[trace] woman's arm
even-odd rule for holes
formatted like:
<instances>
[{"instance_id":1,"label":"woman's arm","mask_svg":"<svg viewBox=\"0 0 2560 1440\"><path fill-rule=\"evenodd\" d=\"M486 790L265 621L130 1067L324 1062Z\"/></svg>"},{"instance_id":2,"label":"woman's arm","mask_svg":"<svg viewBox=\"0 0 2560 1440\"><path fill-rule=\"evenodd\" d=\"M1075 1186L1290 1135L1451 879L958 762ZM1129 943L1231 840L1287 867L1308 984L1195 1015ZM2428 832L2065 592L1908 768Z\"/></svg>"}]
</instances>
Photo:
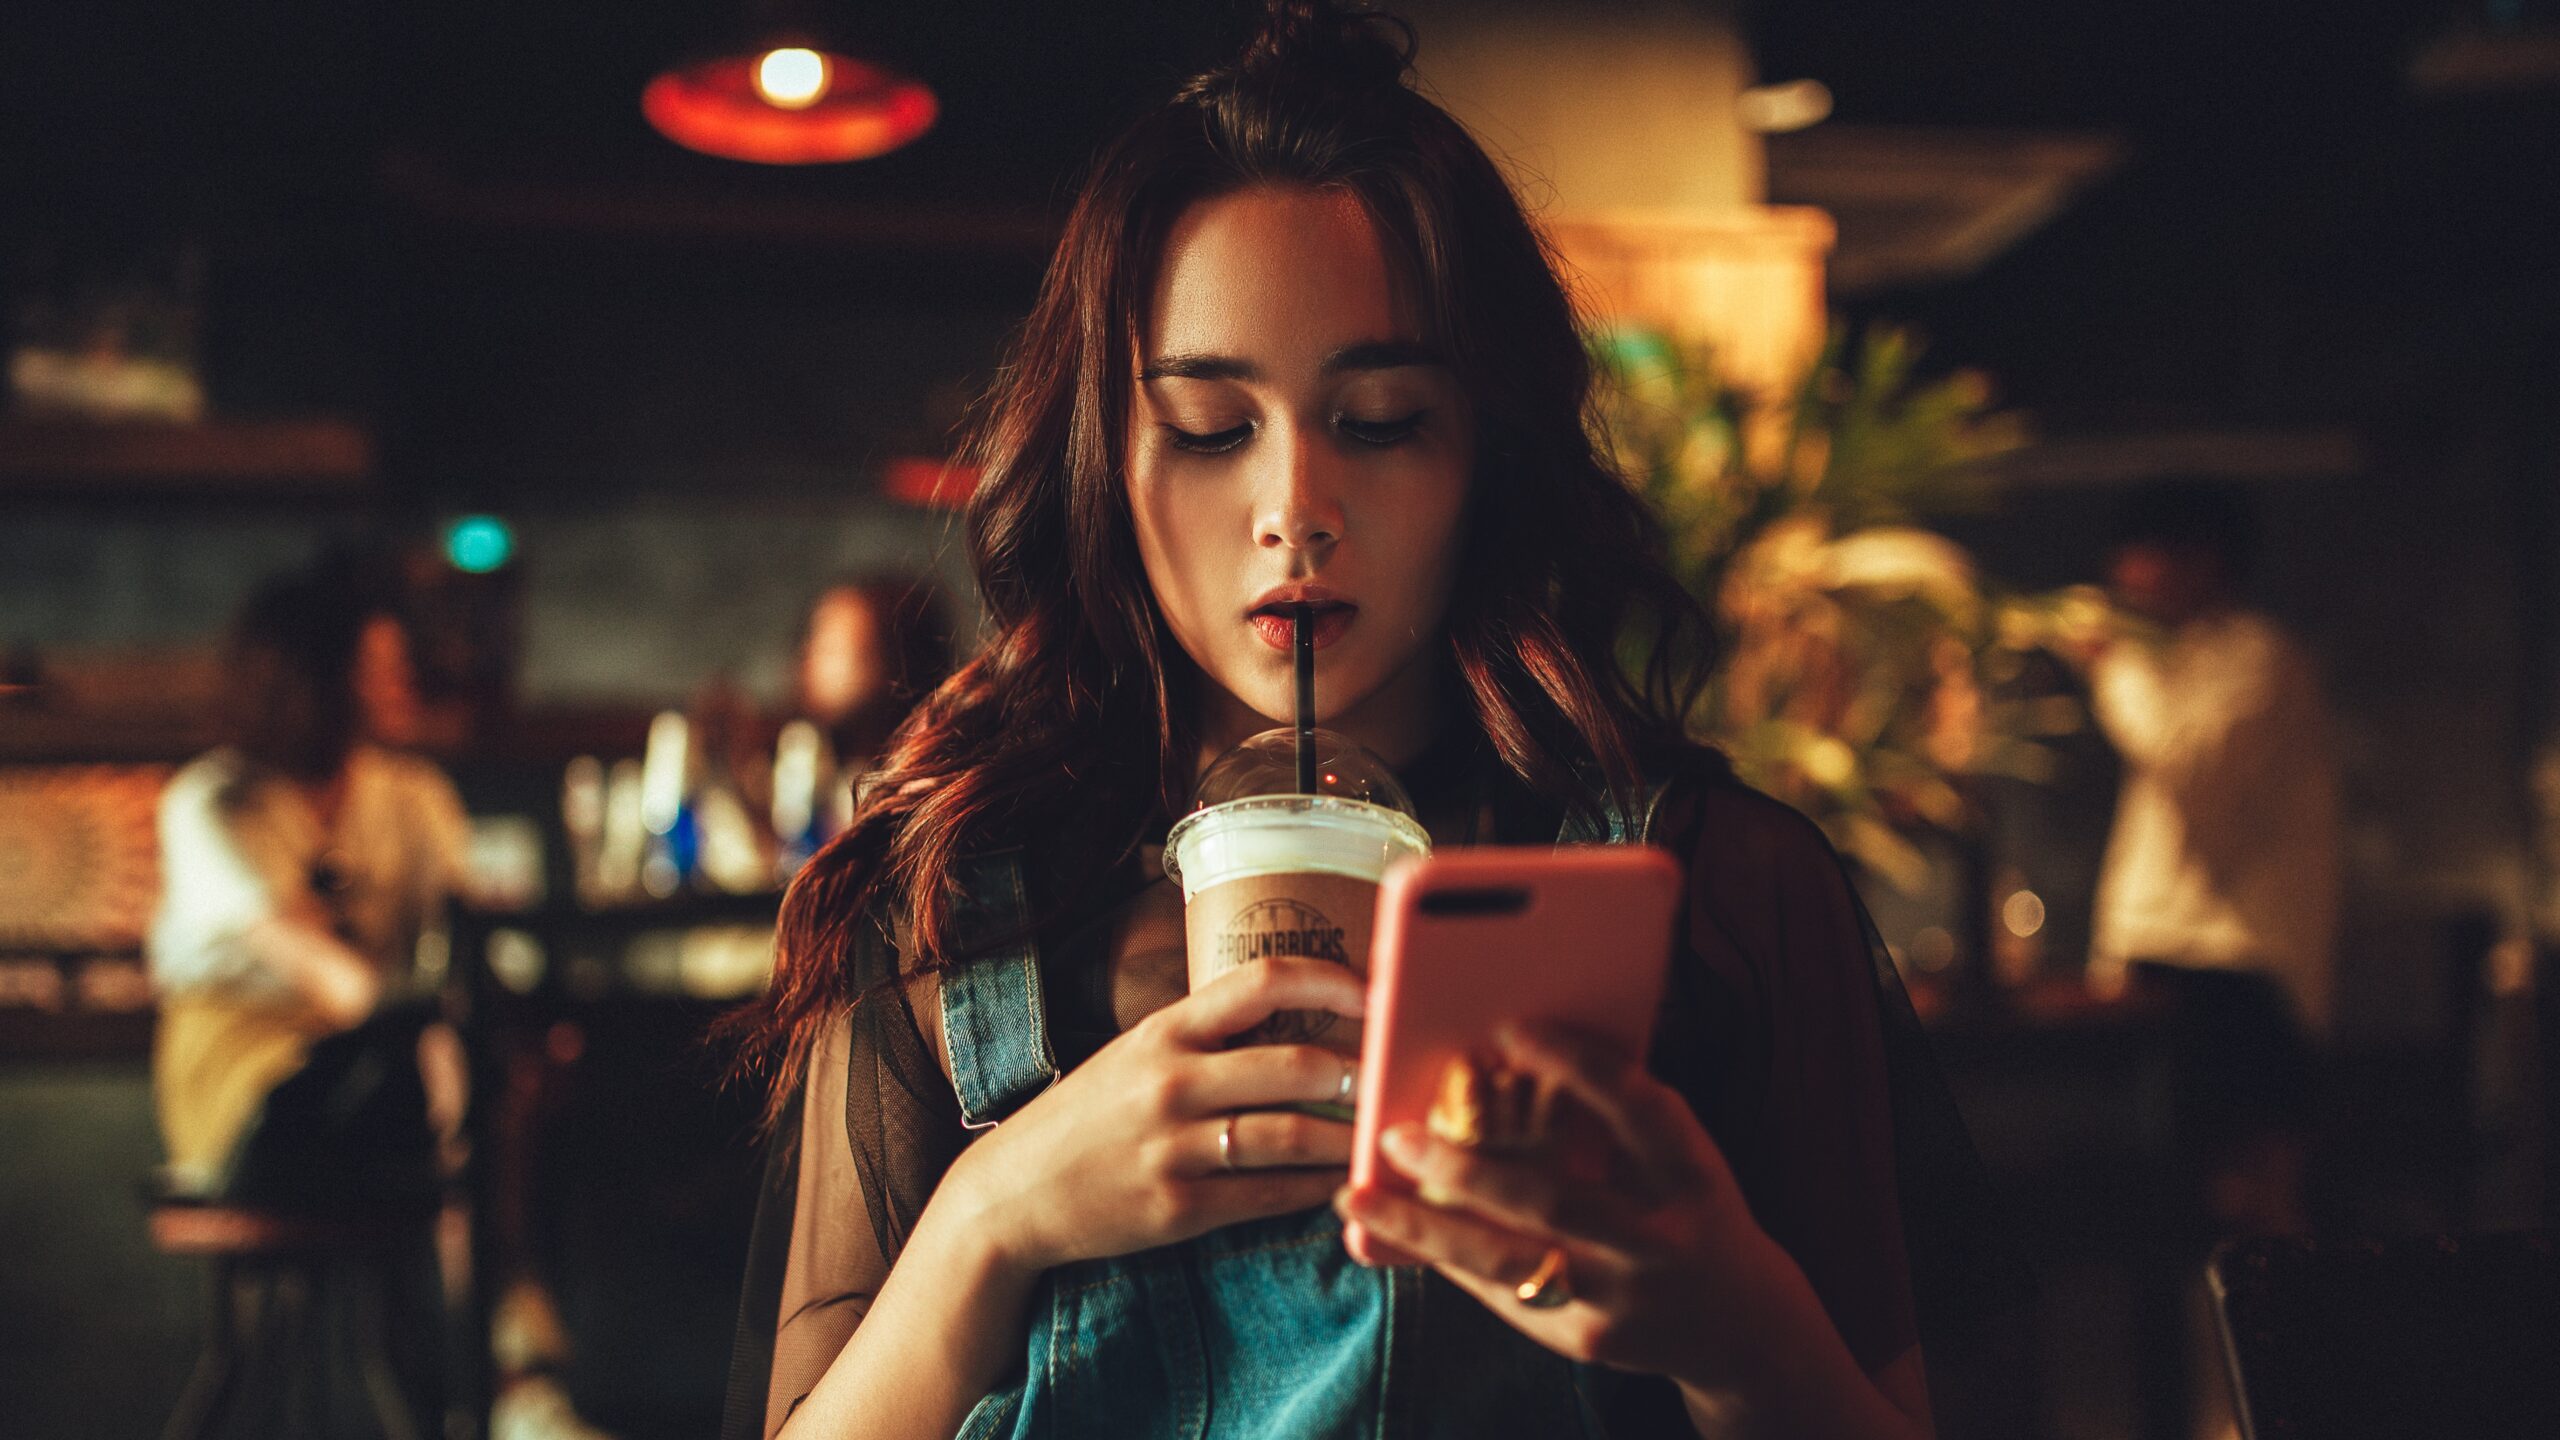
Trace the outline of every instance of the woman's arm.
<instances>
[{"instance_id":1,"label":"woman's arm","mask_svg":"<svg viewBox=\"0 0 2560 1440\"><path fill-rule=\"evenodd\" d=\"M199 760L176 775L162 796L157 815L163 878L161 902L149 938L154 982L165 991L291 992L341 1028L369 1015L380 994L380 979L371 961L336 937L304 878L294 842L268 810L225 800L235 776L228 766Z\"/></svg>"},{"instance_id":2,"label":"woman's arm","mask_svg":"<svg viewBox=\"0 0 2560 1440\"><path fill-rule=\"evenodd\" d=\"M779 1427L786 1437L949 1437L1024 1351L1028 1298L1041 1275L1057 1265L1153 1248L1238 1222L1317 1206L1346 1175L1351 1132L1346 1124L1278 1109L1338 1094L1346 1062L1332 1052L1305 1045L1226 1045L1281 1010L1323 1009L1357 1018L1365 1001L1357 976L1326 961L1277 959L1249 963L1134 1025L962 1151L935 1185L876 1292L808 1395ZM864 1224L862 1191L841 1185L835 1194L803 1195L800 1220L823 1227ZM796 1302L788 1284L776 1350L822 1293ZM832 1095L812 1106L842 1124Z\"/></svg>"},{"instance_id":3,"label":"woman's arm","mask_svg":"<svg viewBox=\"0 0 2560 1440\"><path fill-rule=\"evenodd\" d=\"M1691 1421L1703 1440L1754 1440L1760 1437L1856 1437L1861 1440L1901 1437L1934 1438L1924 1365L1916 1344L1872 1376L1860 1369L1800 1271L1772 1246L1783 1272L1766 1281L1761 1294L1772 1302L1762 1312L1760 1355L1749 1365L1760 1383L1747 1387L1678 1382Z\"/></svg>"},{"instance_id":4,"label":"woman's arm","mask_svg":"<svg viewBox=\"0 0 2560 1440\"><path fill-rule=\"evenodd\" d=\"M970 1227L950 1223L959 1205L933 1192L899 1256L897 1273L911 1278L892 1294L890 1265L870 1216L872 1195L847 1133L847 1103L891 1105L907 1096L901 1086L849 1097L855 1022L846 1020L829 1031L812 1061L802 1103L792 1230L781 1291L763 1434L785 1433L950 1435L995 1378L956 1352L980 1336L996 1358L1020 1351L1020 1321L967 1302L983 1267L969 1252ZM935 1116L917 1113L882 1117L882 1132L919 1136L935 1126ZM881 1042L880 1025L915 1028L905 1015L884 1015L868 1032L864 1044ZM931 1353L920 1363L903 1355L919 1346L896 1344L890 1330L924 1342ZM952 1305L937 1312L929 1293L917 1304L906 1291L942 1289ZM933 1063L919 1039L903 1063L918 1070ZM888 1373L903 1364L896 1383L865 1386L861 1376ZM854 1416L852 1397L866 1392L877 1399ZM899 1161L930 1168L932 1157L917 1153ZM940 1287L913 1284L916 1275L944 1278ZM930 1010L931 987L921 987L919 1010Z\"/></svg>"},{"instance_id":5,"label":"woman's arm","mask_svg":"<svg viewBox=\"0 0 2560 1440\"><path fill-rule=\"evenodd\" d=\"M382 980L371 961L341 941L319 920L293 914L279 914L257 921L240 934L239 943L255 961L283 979L290 988L330 1022L341 1029L355 1026L372 1012L382 993Z\"/></svg>"},{"instance_id":6,"label":"woman's arm","mask_svg":"<svg viewBox=\"0 0 2560 1440\"><path fill-rule=\"evenodd\" d=\"M937 1190L876 1297L813 1391L789 1415L778 1434L786 1440L824 1436L839 1440L948 1440L1023 1350L1028 1297L1039 1273L998 1252L979 1216L966 1213L968 1191L947 1185Z\"/></svg>"}]
</instances>

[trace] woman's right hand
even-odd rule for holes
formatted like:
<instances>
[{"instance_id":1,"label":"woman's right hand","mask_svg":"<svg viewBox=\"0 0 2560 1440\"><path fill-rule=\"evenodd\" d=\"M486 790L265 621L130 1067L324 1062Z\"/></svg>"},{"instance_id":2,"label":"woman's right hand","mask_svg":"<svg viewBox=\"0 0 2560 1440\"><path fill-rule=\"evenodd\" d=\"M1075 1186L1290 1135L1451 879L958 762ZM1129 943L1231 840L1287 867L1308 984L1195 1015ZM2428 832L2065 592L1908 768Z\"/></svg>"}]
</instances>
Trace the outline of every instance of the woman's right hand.
<instances>
[{"instance_id":1,"label":"woman's right hand","mask_svg":"<svg viewBox=\"0 0 2560 1440\"><path fill-rule=\"evenodd\" d=\"M1279 1106L1339 1098L1351 1059L1312 1045L1252 1045L1229 1050L1222 1043L1284 1010L1324 1010L1357 1019L1366 1003L1362 977L1340 964L1287 957L1244 964L1136 1024L964 1150L944 1178L934 1203L958 1205L1006 1263L1029 1274L1079 1259L1109 1257L1175 1242L1229 1224L1323 1205L1347 1178L1352 1126ZM1233 1115L1232 1170L1222 1163L1220 1136Z\"/></svg>"}]
</instances>

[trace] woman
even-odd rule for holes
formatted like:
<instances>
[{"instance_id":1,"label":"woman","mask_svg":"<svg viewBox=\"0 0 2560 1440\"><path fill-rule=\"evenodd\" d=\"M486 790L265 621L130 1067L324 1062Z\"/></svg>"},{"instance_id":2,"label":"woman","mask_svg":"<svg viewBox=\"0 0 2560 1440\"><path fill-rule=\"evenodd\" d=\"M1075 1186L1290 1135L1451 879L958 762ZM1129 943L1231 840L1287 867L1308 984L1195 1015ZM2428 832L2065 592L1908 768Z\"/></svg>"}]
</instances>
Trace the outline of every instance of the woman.
<instances>
[{"instance_id":1,"label":"woman","mask_svg":"<svg viewBox=\"0 0 2560 1440\"><path fill-rule=\"evenodd\" d=\"M225 656L224 744L179 770L158 807L164 886L147 945L160 1010L153 1078L172 1178L183 1188L242 1203L300 1209L423 1195L433 1180L422 1081L407 1052L418 1049L424 1015L385 1015L410 987L418 944L463 876L467 827L454 787L431 763L390 750L415 731L418 703L406 631L397 617L341 572L325 568L265 585L239 616ZM449 1059L429 1062L440 1092L459 1084L459 1067ZM402 1052L388 1068L368 1060L387 1047Z\"/></svg>"},{"instance_id":2,"label":"woman","mask_svg":"<svg viewBox=\"0 0 2560 1440\"><path fill-rule=\"evenodd\" d=\"M850 824L856 787L880 763L891 737L924 697L951 673L951 633L941 601L929 581L887 578L837 580L820 593L811 605L800 631L794 689L795 715L823 738L805 772L806 791L777 797L776 824L789 832L783 836L783 874L793 873L809 854ZM776 758L776 786L789 767Z\"/></svg>"},{"instance_id":3,"label":"woman","mask_svg":"<svg viewBox=\"0 0 2560 1440\"><path fill-rule=\"evenodd\" d=\"M841 767L849 773L867 769L878 760L891 734L923 695L935 688L950 671L950 629L932 586L920 579L840 579L816 596L803 623L795 684L797 713L823 727Z\"/></svg>"},{"instance_id":4,"label":"woman","mask_svg":"<svg viewBox=\"0 0 2560 1440\"><path fill-rule=\"evenodd\" d=\"M1887 1039L1871 932L1819 834L1681 739L1695 682L1694 611L1664 571L1655 525L1596 457L1583 421L1590 380L1568 304L1510 190L1462 129L1405 84L1409 46L1377 22L1285 4L1234 67L1198 79L1105 151L1080 198L988 415L969 533L994 639L904 727L854 826L807 870L787 901L779 970L756 1029L798 1109L790 1226L761 1226L751 1282L731 1417L786 1436L1207 1435L1928 1434L1929 1414L1897 1195L1963 1169L1896 1167L1944 1099ZM1646 1201L1556 1191L1547 1175L1402 1134L1390 1158L1463 1198L1448 1208L1343 1191L1350 1128L1279 1108L1340 1093L1343 1061L1311 1046L1221 1046L1280 1008L1360 1009L1357 979L1324 962L1266 961L1186 995L1179 896L1161 879L1160 841L1205 760L1290 714L1290 666L1272 605L1319 605L1318 717L1395 764L1440 843L1650 838L1690 863L1689 913L1650 1067L1544 1030L1517 1036L1511 1059L1578 1097L1651 1184ZM1431 1261L1429 1270L1364 1271L1342 1254L1341 1213ZM1631 630L1653 647L1640 685L1609 659Z\"/></svg>"}]
</instances>

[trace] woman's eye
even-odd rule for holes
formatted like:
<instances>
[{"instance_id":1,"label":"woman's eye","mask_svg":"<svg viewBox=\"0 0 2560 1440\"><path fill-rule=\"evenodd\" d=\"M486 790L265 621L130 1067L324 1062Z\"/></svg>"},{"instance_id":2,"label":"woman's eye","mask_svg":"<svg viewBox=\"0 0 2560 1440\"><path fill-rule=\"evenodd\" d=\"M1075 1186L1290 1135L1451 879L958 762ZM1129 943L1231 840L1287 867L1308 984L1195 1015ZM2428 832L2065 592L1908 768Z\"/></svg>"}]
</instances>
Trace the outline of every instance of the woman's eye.
<instances>
[{"instance_id":1,"label":"woman's eye","mask_svg":"<svg viewBox=\"0 0 2560 1440\"><path fill-rule=\"evenodd\" d=\"M1204 433L1188 431L1170 424L1161 426L1170 445L1179 450L1199 454L1214 454L1236 449L1251 435L1253 426L1247 423L1214 432Z\"/></svg>"},{"instance_id":2,"label":"woman's eye","mask_svg":"<svg viewBox=\"0 0 2560 1440\"><path fill-rule=\"evenodd\" d=\"M1425 410L1418 410L1404 416L1380 420L1364 419L1346 414L1338 418L1336 423L1343 433L1362 443L1377 446L1389 446L1401 442L1417 431L1429 413Z\"/></svg>"}]
</instances>

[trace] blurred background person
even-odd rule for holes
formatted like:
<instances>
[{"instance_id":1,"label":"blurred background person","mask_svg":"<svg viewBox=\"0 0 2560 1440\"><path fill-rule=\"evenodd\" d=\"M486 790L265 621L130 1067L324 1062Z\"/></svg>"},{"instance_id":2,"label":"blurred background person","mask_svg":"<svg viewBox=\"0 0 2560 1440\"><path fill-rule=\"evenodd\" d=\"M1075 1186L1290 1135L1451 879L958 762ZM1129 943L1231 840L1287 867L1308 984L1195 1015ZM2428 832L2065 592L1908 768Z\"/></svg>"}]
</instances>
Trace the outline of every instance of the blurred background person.
<instances>
[{"instance_id":1,"label":"blurred background person","mask_svg":"<svg viewBox=\"0 0 2560 1440\"><path fill-rule=\"evenodd\" d=\"M396 749L413 734L420 708L406 629L389 603L343 565L327 565L265 584L249 600L230 634L224 670L223 744L177 771L157 811L164 889L147 940L149 968L161 1008L152 1067L156 1105L175 1185L227 1202L295 1211L434 1199L428 1104L446 1121L459 1106L460 1065L441 1026L425 1039L431 1008L418 998L417 946L465 875L468 827L455 787L431 762Z\"/></svg>"},{"instance_id":2,"label":"blurred background person","mask_svg":"<svg viewBox=\"0 0 2560 1440\"><path fill-rule=\"evenodd\" d=\"M2108 587L2123 619L2085 653L2093 713L2124 765L2120 793L2098 887L2090 972L2100 988L2153 993L2173 1011L2180 1036L2180 1125L2205 1172L2205 1199L2215 1222L2232 1230L2293 1232L2302 1228L2301 1177L2311 1119L2311 1060L2304 1033L2325 1034L2330 1022L2338 877L2338 785L2328 708L2311 659L2278 622L2244 604L2241 588L2257 550L2258 526L2248 503L2229 487L2180 479L2147 486L2126 505L2109 564Z\"/></svg>"},{"instance_id":3,"label":"blurred background person","mask_svg":"<svg viewBox=\"0 0 2560 1440\"><path fill-rule=\"evenodd\" d=\"M953 669L951 622L939 592L927 581L903 577L842 579L827 586L812 602L801 629L792 703L795 715L778 736L771 786L773 825L781 847L780 872L786 877L847 823L851 815L853 786L882 759L890 738L924 695L930 693Z\"/></svg>"},{"instance_id":4,"label":"blurred background person","mask_svg":"<svg viewBox=\"0 0 2560 1440\"><path fill-rule=\"evenodd\" d=\"M943 601L930 582L902 577L843 579L826 587L812 603L804 623L798 657L796 700L799 715L821 726L843 770L856 774L878 762L888 739L922 697L952 671L952 630Z\"/></svg>"}]
</instances>

